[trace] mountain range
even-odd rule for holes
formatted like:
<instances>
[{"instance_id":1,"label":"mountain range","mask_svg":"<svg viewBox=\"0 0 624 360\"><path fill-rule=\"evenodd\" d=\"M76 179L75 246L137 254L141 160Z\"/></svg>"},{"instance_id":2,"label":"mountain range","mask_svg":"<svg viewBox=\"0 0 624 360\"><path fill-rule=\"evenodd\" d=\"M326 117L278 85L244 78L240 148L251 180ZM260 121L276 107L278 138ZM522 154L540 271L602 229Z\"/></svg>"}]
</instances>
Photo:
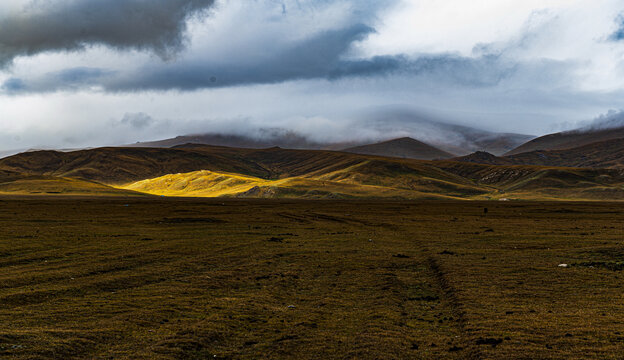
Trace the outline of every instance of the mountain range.
<instances>
[{"instance_id":1,"label":"mountain range","mask_svg":"<svg viewBox=\"0 0 624 360\"><path fill-rule=\"evenodd\" d=\"M624 199L624 138L603 140L603 131L578 131L549 135L532 140L501 156L482 151L459 157L422 141L405 137L377 143L346 148L342 151L306 149L289 149L273 146L262 149L220 146L192 143L177 144L180 139L156 147L110 147L71 151L29 151L0 159L0 194L11 195L180 196L205 197L329 198L446 199L544 199L591 200ZM563 141L551 142L539 139L557 139L572 138L582 146L559 149ZM555 148L518 152L521 148L530 148L529 144ZM611 129L610 134L617 134L624 129ZM233 137L223 136L222 141L232 141Z\"/></svg>"},{"instance_id":2,"label":"mountain range","mask_svg":"<svg viewBox=\"0 0 624 360\"><path fill-rule=\"evenodd\" d=\"M374 139L375 138L334 142L314 140L290 130L276 128L251 130L246 134L209 133L180 136L163 140L147 142L138 142L127 147L163 147L167 148L189 143L240 148L267 148L275 146L292 149L321 150L335 150L348 151L361 146L369 146L381 142L403 138L410 138L442 151L438 154L450 157L466 155L476 151L485 151L497 155L501 155L515 148L536 137L531 135L491 132L471 127L430 120L425 117L415 115L411 113L393 113L393 116L367 125L382 134L401 134L401 136L386 135L388 138ZM410 150L406 153L418 159L426 159L431 156L421 155ZM379 153L379 155L392 156L395 150L391 149L389 153ZM399 119L401 125L395 124ZM402 158L401 151L397 150Z\"/></svg>"},{"instance_id":3,"label":"mountain range","mask_svg":"<svg viewBox=\"0 0 624 360\"><path fill-rule=\"evenodd\" d=\"M429 161L381 157L320 150L293 150L277 148L258 150L189 144L173 148L103 148L70 152L40 151L23 153L0 160L0 193L20 195L44 194L59 195L128 195L262 197L435 199L624 199L624 172L617 169L589 169L509 165L488 165L457 161Z\"/></svg>"},{"instance_id":4,"label":"mountain range","mask_svg":"<svg viewBox=\"0 0 624 360\"><path fill-rule=\"evenodd\" d=\"M611 168L624 169L624 138L598 142L564 150L538 150L500 157L484 152L479 152L466 156L453 159L459 161L495 165L532 165L566 167L603 168Z\"/></svg>"}]
</instances>

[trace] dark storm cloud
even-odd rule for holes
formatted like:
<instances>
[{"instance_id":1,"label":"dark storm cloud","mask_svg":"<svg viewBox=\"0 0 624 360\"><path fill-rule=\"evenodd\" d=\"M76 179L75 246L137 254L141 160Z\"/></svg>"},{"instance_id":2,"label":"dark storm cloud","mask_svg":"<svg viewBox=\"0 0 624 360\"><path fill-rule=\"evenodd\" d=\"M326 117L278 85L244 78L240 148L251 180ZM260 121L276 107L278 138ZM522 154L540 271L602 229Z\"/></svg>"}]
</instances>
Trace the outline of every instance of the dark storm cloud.
<instances>
[{"instance_id":1,"label":"dark storm cloud","mask_svg":"<svg viewBox=\"0 0 624 360\"><path fill-rule=\"evenodd\" d=\"M102 86L109 91L164 90L174 89L191 90L210 87L220 87L250 84L283 82L288 80L318 78L336 78L353 75L377 74L399 69L404 65L405 59L398 57L380 57L367 60L353 61L340 60L341 56L347 51L353 42L363 39L375 30L367 26L359 24L343 29L327 31L286 48L271 49L272 56L261 60L251 61L245 58L231 59L225 64L214 64L202 58L180 60L169 63L150 63L140 68L104 78L93 76L67 76L67 73L80 72L76 68L57 73L48 74L40 78L28 79L12 78L5 82L2 87L6 92L43 92L67 89L80 83L85 87L94 86ZM93 73L105 74L105 70L91 69Z\"/></svg>"},{"instance_id":2,"label":"dark storm cloud","mask_svg":"<svg viewBox=\"0 0 624 360\"><path fill-rule=\"evenodd\" d=\"M114 78L105 84L106 88L113 91L128 91L152 89L166 90L170 89L191 90L210 87L218 87L264 83L275 83L290 80L328 77L341 66L340 58L349 48L353 42L363 39L375 30L365 25L359 24L342 29L323 32L286 48L278 49L270 49L271 44L266 45L272 53L270 57L253 61L244 58L234 59L224 64L216 64L200 59L188 60L170 64L150 64L127 76ZM398 64L390 64L394 67Z\"/></svg>"},{"instance_id":3,"label":"dark storm cloud","mask_svg":"<svg viewBox=\"0 0 624 360\"><path fill-rule=\"evenodd\" d=\"M27 56L48 51L67 51L78 50L90 45L104 45L118 49L135 49L152 51L162 58L169 58L183 47L186 24L189 17L207 9L213 4L214 0L64 0L60 1L42 0L31 2L20 11L13 11L6 14L0 14L0 67L9 63L17 56Z\"/></svg>"},{"instance_id":4,"label":"dark storm cloud","mask_svg":"<svg viewBox=\"0 0 624 360\"><path fill-rule=\"evenodd\" d=\"M354 43L363 39L374 31L371 27L360 24L341 29L323 32L293 45L270 52L271 56L258 60L232 59L227 63L212 63L202 59L182 60L170 63L151 63L140 68L127 71L109 72L99 69L74 69L46 75L40 79L27 79L11 78L1 87L9 93L40 92L96 87L112 92L128 92L148 90L175 90L189 91L201 89L260 84L269 84L295 80L316 79L333 80L350 77L364 77L403 74L421 77L428 81L448 83L471 87L493 86L515 71L513 67L507 65L497 56L488 55L477 58L470 58L447 54L442 54L411 57L402 55L352 59L345 58Z\"/></svg>"},{"instance_id":5,"label":"dark storm cloud","mask_svg":"<svg viewBox=\"0 0 624 360\"><path fill-rule=\"evenodd\" d=\"M250 62L245 59L237 63L235 58L229 64L213 64L203 61L183 61L171 64L151 64L131 74L107 79L103 85L108 91L170 90L194 90L207 88L276 83L295 80L316 79L326 79L333 80L348 77L380 76L399 73L431 76L440 81L445 81L468 86L480 86L495 85L513 69L500 63L498 56L484 56L476 59L447 54L442 54L413 57L402 55L382 56L360 59L351 59L345 58L353 44L364 39L376 30L361 23L344 29L328 31L318 34L293 46L273 52L273 56L257 62Z\"/></svg>"}]
</instances>

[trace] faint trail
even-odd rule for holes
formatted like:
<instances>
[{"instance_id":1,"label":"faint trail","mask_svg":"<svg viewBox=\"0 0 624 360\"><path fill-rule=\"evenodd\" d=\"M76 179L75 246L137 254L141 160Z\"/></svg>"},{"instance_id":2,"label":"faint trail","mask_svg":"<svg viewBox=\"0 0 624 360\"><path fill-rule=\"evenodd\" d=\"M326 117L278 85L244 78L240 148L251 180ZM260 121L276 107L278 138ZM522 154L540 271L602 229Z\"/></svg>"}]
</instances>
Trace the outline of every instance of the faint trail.
<instances>
[{"instance_id":1,"label":"faint trail","mask_svg":"<svg viewBox=\"0 0 624 360\"><path fill-rule=\"evenodd\" d=\"M458 298L456 289L451 285L435 257L428 255L426 260L428 266L434 275L437 283L442 290L442 299L449 305L454 318L457 319L456 324L462 334L462 344L464 349L462 358L467 359L482 359L483 357L481 353L471 340L470 331L466 329L467 322L465 318L464 306Z\"/></svg>"},{"instance_id":2,"label":"faint trail","mask_svg":"<svg viewBox=\"0 0 624 360\"><path fill-rule=\"evenodd\" d=\"M397 228L393 225L384 223L374 223L361 219L356 216L350 217L333 215L315 212L312 212L300 215L291 213L280 212L277 215L290 220L300 223L305 223L310 224L314 222L333 222L341 224L346 224L359 226L361 225L374 227Z\"/></svg>"}]
</instances>

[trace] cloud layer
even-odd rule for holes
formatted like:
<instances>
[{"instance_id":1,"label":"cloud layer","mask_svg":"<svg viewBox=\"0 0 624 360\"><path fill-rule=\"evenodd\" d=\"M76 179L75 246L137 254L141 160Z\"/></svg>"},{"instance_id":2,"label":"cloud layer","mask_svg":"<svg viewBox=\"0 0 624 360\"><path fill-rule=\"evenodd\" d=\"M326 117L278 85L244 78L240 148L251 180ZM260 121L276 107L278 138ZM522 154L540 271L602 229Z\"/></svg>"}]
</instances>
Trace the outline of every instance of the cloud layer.
<instances>
[{"instance_id":1,"label":"cloud layer","mask_svg":"<svg viewBox=\"0 0 624 360\"><path fill-rule=\"evenodd\" d=\"M403 76L425 76L460 86L494 86L511 73L532 71L549 63L550 70L565 69L569 71L546 72L536 77L583 88L600 87L601 91L624 88L624 81L613 75L622 73L624 48L614 44L621 32L621 15L613 12L609 0L601 10L587 13L582 6L564 6L557 0L546 1L553 7L541 9L530 1L521 6L507 1L486 6L468 7L466 16L470 23L457 23L448 18L446 23L432 24L429 17L441 22L449 15L450 5L462 8L456 0L447 0L449 8L436 6L428 1L362 3L345 0L331 2L318 0L279 2L265 0L242 5L232 2L222 2L214 6L211 0L109 0L66 0L33 4L0 19L0 28L11 30L0 32L0 61L9 62L17 56L26 56L44 52L53 53L51 63L64 64L58 68L35 64L41 71L17 64L2 82L0 88L7 94L92 90L135 92L149 90L190 90L313 79L338 79L346 77L369 77L399 74ZM480 32L479 16L509 14L512 10L519 11L509 26L495 22L506 36L490 37L497 31ZM160 61L140 55L132 56L122 62L114 60L113 53L99 51L90 56L88 47L103 45L118 51L147 50L172 61ZM575 32L574 27L579 17L590 15L592 31ZM185 31L193 14L205 15L193 19L188 38L189 49L182 53ZM60 55L63 51L84 49L83 62L76 62L74 53ZM402 18L405 12L415 18L413 34ZM112 58L109 62L94 58L103 54ZM431 30L434 36L425 36L417 32ZM451 30L463 30L459 39ZM97 66L86 65L92 56ZM205 16L208 8L213 8L212 16ZM401 30L387 24L400 24ZM432 29L422 29L421 22Z\"/></svg>"},{"instance_id":2,"label":"cloud layer","mask_svg":"<svg viewBox=\"0 0 624 360\"><path fill-rule=\"evenodd\" d=\"M45 0L27 2L21 1L23 6L19 8L15 5L0 5L0 30L0 66L8 64L17 56L28 56L49 51L68 51L81 50L90 45L105 45L120 50L151 50L163 59L169 59L183 48L184 34L188 18L213 6L213 0L63 0L57 1ZM12 8L4 11L3 7Z\"/></svg>"}]
</instances>

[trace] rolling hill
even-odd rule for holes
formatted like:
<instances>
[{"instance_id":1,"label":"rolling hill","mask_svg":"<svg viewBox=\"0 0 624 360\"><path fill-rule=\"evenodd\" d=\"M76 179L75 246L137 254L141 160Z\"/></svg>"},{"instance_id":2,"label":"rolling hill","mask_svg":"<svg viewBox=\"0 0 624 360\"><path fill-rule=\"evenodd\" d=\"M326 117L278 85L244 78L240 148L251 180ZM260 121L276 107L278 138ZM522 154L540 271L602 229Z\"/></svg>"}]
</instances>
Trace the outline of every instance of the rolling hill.
<instances>
[{"instance_id":1,"label":"rolling hill","mask_svg":"<svg viewBox=\"0 0 624 360\"><path fill-rule=\"evenodd\" d=\"M479 151L465 156L453 158L452 160L462 162L491 165L514 165L513 161L505 157L500 157L487 152Z\"/></svg>"},{"instance_id":2,"label":"rolling hill","mask_svg":"<svg viewBox=\"0 0 624 360\"><path fill-rule=\"evenodd\" d=\"M120 184L160 176L165 174L201 170L217 170L242 173L260 176L270 176L269 171L250 160L245 160L246 151L239 151L228 148L212 147L202 147L202 151L196 151L192 148L186 149L119 148L102 148L69 152L47 151L35 151L18 154L0 160L0 169L29 174L87 179L108 184Z\"/></svg>"},{"instance_id":3,"label":"rolling hill","mask_svg":"<svg viewBox=\"0 0 624 360\"><path fill-rule=\"evenodd\" d=\"M582 146L605 141L617 139L624 139L624 127L612 127L614 128L583 129L579 129L571 131L561 132L547 135L536 138L525 143L506 153L505 155L514 155L522 153L540 150L560 150L576 148Z\"/></svg>"},{"instance_id":4,"label":"rolling hill","mask_svg":"<svg viewBox=\"0 0 624 360\"><path fill-rule=\"evenodd\" d=\"M527 165L491 165L451 161L437 163L440 169L457 175L472 181L481 186L491 186L498 194L491 193L491 198L530 199L605 200L619 200L624 199L624 171L617 169L597 169L562 167L550 167Z\"/></svg>"},{"instance_id":5,"label":"rolling hill","mask_svg":"<svg viewBox=\"0 0 624 360\"><path fill-rule=\"evenodd\" d=\"M480 199L575 199L579 200L624 199L624 172L618 169L598 169L504 164L496 165L457 161L429 161L394 158L329 151L291 150L276 148L257 150L186 144L171 148L103 148L70 152L40 151L19 154L0 160L0 193L29 194L83 194L126 195L147 194L172 196L299 198Z\"/></svg>"},{"instance_id":6,"label":"rolling hill","mask_svg":"<svg viewBox=\"0 0 624 360\"><path fill-rule=\"evenodd\" d=\"M370 155L384 156L388 157L407 158L425 160L429 160L446 159L454 157L454 155L417 140L408 137L404 137L378 143L344 149L343 151L352 153Z\"/></svg>"},{"instance_id":7,"label":"rolling hill","mask_svg":"<svg viewBox=\"0 0 624 360\"><path fill-rule=\"evenodd\" d=\"M493 155L488 153L479 152L466 156L454 159L463 162L469 162L494 165L535 165L544 166L567 167L603 168L624 169L624 139L614 139L585 145L563 150L540 150L499 157Z\"/></svg>"}]
</instances>

